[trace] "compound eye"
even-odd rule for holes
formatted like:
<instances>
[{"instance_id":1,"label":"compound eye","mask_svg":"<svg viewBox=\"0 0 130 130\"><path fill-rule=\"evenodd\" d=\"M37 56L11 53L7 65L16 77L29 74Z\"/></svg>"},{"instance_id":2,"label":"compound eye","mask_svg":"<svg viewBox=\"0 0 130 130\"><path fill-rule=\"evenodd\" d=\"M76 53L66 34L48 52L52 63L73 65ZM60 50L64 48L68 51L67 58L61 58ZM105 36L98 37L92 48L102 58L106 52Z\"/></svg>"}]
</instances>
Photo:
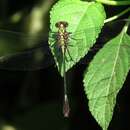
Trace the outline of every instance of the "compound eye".
<instances>
[{"instance_id":1,"label":"compound eye","mask_svg":"<svg viewBox=\"0 0 130 130\"><path fill-rule=\"evenodd\" d=\"M60 23L58 22L54 25L58 28L60 25Z\"/></svg>"},{"instance_id":2,"label":"compound eye","mask_svg":"<svg viewBox=\"0 0 130 130\"><path fill-rule=\"evenodd\" d=\"M64 26L67 27L68 27L68 23L66 22L64 22Z\"/></svg>"},{"instance_id":3,"label":"compound eye","mask_svg":"<svg viewBox=\"0 0 130 130\"><path fill-rule=\"evenodd\" d=\"M60 21L58 22L54 25L58 28L62 26L67 27L68 25L69 24L65 21Z\"/></svg>"}]
</instances>

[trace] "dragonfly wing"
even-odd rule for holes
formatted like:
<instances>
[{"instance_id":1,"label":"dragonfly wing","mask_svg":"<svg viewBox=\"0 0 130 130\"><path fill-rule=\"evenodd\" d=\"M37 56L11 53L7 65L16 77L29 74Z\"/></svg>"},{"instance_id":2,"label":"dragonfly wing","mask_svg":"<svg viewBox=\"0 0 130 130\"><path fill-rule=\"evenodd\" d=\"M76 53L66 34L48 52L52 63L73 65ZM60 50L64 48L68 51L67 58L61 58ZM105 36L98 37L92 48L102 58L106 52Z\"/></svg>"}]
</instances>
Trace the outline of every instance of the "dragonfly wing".
<instances>
[{"instance_id":1,"label":"dragonfly wing","mask_svg":"<svg viewBox=\"0 0 130 130\"><path fill-rule=\"evenodd\" d=\"M91 46L92 45L84 45L84 49L86 47L88 47L89 53L91 55L87 55L82 59L80 61L81 64L86 64L90 61L97 51L99 51L105 44L106 43L111 39L118 35L121 31L123 27L128 20L126 19L122 19L124 20L117 20L113 22L107 23L106 23L102 29L102 30L95 44ZM85 43L84 40L88 41L93 39L89 39L89 38L92 34L94 37L94 32L98 31L99 27L95 28L89 28L86 30L82 30L78 32L77 32L74 34L70 35L70 39L73 41L75 41L76 46L80 46L77 48L80 48L81 44L84 43ZM73 45L68 45L68 49L70 48L74 48L74 46ZM87 35L85 39L85 37L81 39L81 35L83 36ZM79 49L78 52L80 55L80 50L82 49ZM130 29L128 29L128 33L130 33ZM90 31L93 30L96 29L96 31ZM125 48L127 46L121 46ZM87 43L89 43L89 42L85 42ZM73 54L72 57L73 59ZM71 42L69 43L71 44Z\"/></svg>"},{"instance_id":2,"label":"dragonfly wing","mask_svg":"<svg viewBox=\"0 0 130 130\"><path fill-rule=\"evenodd\" d=\"M82 44L83 40L87 41L85 42L88 43L96 37L98 36L94 35L97 33L95 32L100 32L101 29L101 32L99 38L97 40L100 42L105 42L105 40L106 40L112 36L114 37L114 35L116 36L122 29L122 28L125 24L126 22L130 22L130 20L128 19L120 19L122 20L117 20L107 23L106 22L102 28L102 26L100 27L101 26L93 27L89 27L84 30L83 30L76 32L75 30L74 34L72 31L70 35L70 40L73 40L78 42L75 44ZM93 39L89 37L91 37L92 34L94 38ZM130 29L128 30L129 32L130 34ZM91 47L91 45L89 46L88 44L88 47ZM105 34L105 38L103 37Z\"/></svg>"},{"instance_id":3,"label":"dragonfly wing","mask_svg":"<svg viewBox=\"0 0 130 130\"><path fill-rule=\"evenodd\" d=\"M49 66L50 65L54 64L53 58L50 51L49 47L43 36L43 35L34 36L32 35L27 35L20 33L8 31L2 30L0 30L0 69L13 70L33 70L45 68Z\"/></svg>"},{"instance_id":4,"label":"dragonfly wing","mask_svg":"<svg viewBox=\"0 0 130 130\"><path fill-rule=\"evenodd\" d=\"M2 56L0 58L0 69L11 70L36 70L46 68L49 66L54 64L54 62L53 58L49 49L50 48L46 46L45 48L45 46L43 47L35 48L21 52L15 53L10 55Z\"/></svg>"},{"instance_id":5,"label":"dragonfly wing","mask_svg":"<svg viewBox=\"0 0 130 130\"><path fill-rule=\"evenodd\" d=\"M46 36L45 39L43 35L33 36L35 35L27 35L20 33L2 30L0 30L0 69L15 70L34 70L38 69L45 68L50 65L54 64L54 61L47 43L43 41L46 39L48 38ZM98 31L99 27L97 28L89 28L86 30L82 30L75 33L72 32L72 36L70 33L70 42L68 46L68 51L73 49L73 50L76 51L75 55L77 52L81 55L82 55L80 51L81 50L80 47L84 40L88 41L94 39L89 39L90 34L91 35L94 35L94 32ZM113 33L114 33L114 36L117 31L117 33L123 28L120 26L125 24L126 20L118 20L120 21L113 22L109 24L106 24L105 28L102 31L100 38L98 38L97 43L98 43L96 47L100 48L98 45L102 47L102 44L106 43L109 40ZM77 56L74 56L73 53L71 54L71 50L70 53L66 56L68 61L72 59L75 61ZM94 49L95 52L95 48L91 48L92 45L86 45L84 44L85 47L88 47L88 50L92 51ZM82 38L81 40L81 35L83 36L87 35L87 38ZM71 46L71 40L75 41L75 46L73 43ZM97 29L96 31L92 31L90 30L95 30L93 29ZM86 62L82 62L80 63L84 63ZM115 25L116 29L114 27ZM78 50L78 51L75 50L79 49ZM71 59L70 56L70 54L71 55ZM90 42L85 42L88 43Z\"/></svg>"}]
</instances>

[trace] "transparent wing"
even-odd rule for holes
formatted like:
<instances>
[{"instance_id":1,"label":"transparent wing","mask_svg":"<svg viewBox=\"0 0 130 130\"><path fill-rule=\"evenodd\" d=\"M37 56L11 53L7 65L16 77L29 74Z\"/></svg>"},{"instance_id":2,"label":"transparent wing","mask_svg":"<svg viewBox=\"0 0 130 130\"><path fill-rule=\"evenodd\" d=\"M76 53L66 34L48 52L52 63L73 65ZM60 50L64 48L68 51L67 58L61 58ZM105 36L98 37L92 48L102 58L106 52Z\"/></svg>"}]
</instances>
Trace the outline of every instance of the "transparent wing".
<instances>
[{"instance_id":1,"label":"transparent wing","mask_svg":"<svg viewBox=\"0 0 130 130\"><path fill-rule=\"evenodd\" d=\"M70 36L71 39L74 40L82 42L84 39L84 38L83 36L81 40L81 34L82 36L86 35L84 36L88 35L86 40L90 41L89 40L89 35L92 36L90 35L94 35L94 33L99 31L99 33L101 28L101 32L100 35L101 35L98 39L98 41L102 42L106 42L108 40L112 37L116 36L122 29L126 22L130 22L130 20L128 19L119 19L121 20L110 21L112 22L105 23L103 27L89 27L84 30L83 30L73 33L69 32L71 33ZM130 31L128 28L128 33L130 33Z\"/></svg>"},{"instance_id":2,"label":"transparent wing","mask_svg":"<svg viewBox=\"0 0 130 130\"><path fill-rule=\"evenodd\" d=\"M12 55L2 56L0 60L0 69L13 70L34 70L46 68L49 66L54 64L54 61L50 51L47 45L47 47L43 46L45 47L33 48L35 49L26 50L26 51L13 54Z\"/></svg>"},{"instance_id":3,"label":"transparent wing","mask_svg":"<svg viewBox=\"0 0 130 130\"><path fill-rule=\"evenodd\" d=\"M126 19L121 19L123 20L118 20L104 24L103 29L102 27L101 33L99 33L99 37L97 39L97 33L101 31L100 30L101 27L88 28L85 30L83 30L73 33L70 34L70 41L68 45L68 50L66 56L68 61L72 61L72 62L76 61L77 55L82 55L83 49L84 49L86 53L86 47L88 48L89 52L84 58L80 60L80 63L85 64L87 64L92 58L98 50L103 47L103 45L109 41L111 39L118 35L121 31L127 21L130 21L130 20ZM96 42L95 40L96 38ZM93 44L94 42L94 46ZM129 30L128 31L129 33ZM89 43L91 44L88 44Z\"/></svg>"},{"instance_id":4,"label":"transparent wing","mask_svg":"<svg viewBox=\"0 0 130 130\"><path fill-rule=\"evenodd\" d=\"M27 35L20 33L3 30L0 30L0 69L13 70L34 70L38 69L45 68L53 64L54 64L53 58L50 51L47 41L44 41L48 38L41 35L36 36L32 35Z\"/></svg>"},{"instance_id":5,"label":"transparent wing","mask_svg":"<svg viewBox=\"0 0 130 130\"><path fill-rule=\"evenodd\" d=\"M26 35L21 33L14 32L2 30L0 30L0 69L15 70L33 70L45 68L53 64L54 64L53 56L52 55L47 42L47 41L44 40L48 38L46 36L45 38L42 34L37 36L30 35ZM90 50L91 55L87 55L84 59L82 59L80 63L85 64L91 59L92 55L93 54L102 47L104 43L105 43L113 37L117 35L121 30L126 21L127 20L121 20L119 21L118 21L106 24L102 30L102 31L99 38L97 40L97 44L94 45ZM80 36L83 34L88 35L92 35L90 30L93 30L97 28L89 28L86 30L82 30L73 34L73 32L70 36L70 40L76 41L75 43L83 44L82 43L82 41L85 40L91 40L82 38L81 40ZM74 45L68 45L68 52L70 48L76 49ZM73 54L72 56L71 53L68 55L72 57L69 59L73 59ZM55 40L57 39L52 39Z\"/></svg>"},{"instance_id":6,"label":"transparent wing","mask_svg":"<svg viewBox=\"0 0 130 130\"><path fill-rule=\"evenodd\" d=\"M102 29L101 33L100 34L100 35L96 41L96 43L91 47L90 48L89 53L82 59L81 59L79 63L81 64L85 64L89 63L97 51L98 51L102 48L103 48L104 45L110 40L116 36L121 32L123 28L126 23L126 22L130 22L130 20L126 19L121 19L123 20L117 20L112 22L106 23ZM129 26L127 33L130 34L130 28ZM82 43L82 39L81 41L79 37L79 41L78 39L75 39ZM130 46L123 46L124 48L127 47L126 48ZM72 37L75 37L75 35L72 35ZM75 34L78 35L78 33ZM88 31L90 30L89 28ZM90 33L89 35L91 35Z\"/></svg>"}]
</instances>

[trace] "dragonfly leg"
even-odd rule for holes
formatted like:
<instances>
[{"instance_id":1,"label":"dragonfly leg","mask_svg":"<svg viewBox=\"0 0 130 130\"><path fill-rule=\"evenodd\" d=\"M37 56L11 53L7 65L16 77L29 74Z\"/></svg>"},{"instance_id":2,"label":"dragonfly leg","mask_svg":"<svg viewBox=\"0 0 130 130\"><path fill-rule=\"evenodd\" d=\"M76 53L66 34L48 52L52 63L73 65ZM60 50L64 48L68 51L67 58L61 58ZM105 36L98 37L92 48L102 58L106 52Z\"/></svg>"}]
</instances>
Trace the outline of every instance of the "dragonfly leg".
<instances>
[{"instance_id":1,"label":"dragonfly leg","mask_svg":"<svg viewBox=\"0 0 130 130\"><path fill-rule=\"evenodd\" d=\"M66 45L66 50L69 56L71 61L73 61L75 64L75 62L72 57L67 46ZM67 62L68 60L65 54L65 58Z\"/></svg>"}]
</instances>

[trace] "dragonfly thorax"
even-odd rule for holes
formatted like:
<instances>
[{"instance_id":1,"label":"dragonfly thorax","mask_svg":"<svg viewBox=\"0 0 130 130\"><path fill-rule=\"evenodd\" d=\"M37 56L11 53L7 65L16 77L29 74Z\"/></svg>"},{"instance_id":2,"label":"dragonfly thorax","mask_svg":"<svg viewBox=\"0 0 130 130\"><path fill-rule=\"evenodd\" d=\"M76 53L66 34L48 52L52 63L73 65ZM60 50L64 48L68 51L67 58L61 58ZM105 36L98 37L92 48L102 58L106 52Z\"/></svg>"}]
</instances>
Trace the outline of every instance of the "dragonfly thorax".
<instances>
[{"instance_id":1,"label":"dragonfly thorax","mask_svg":"<svg viewBox=\"0 0 130 130\"><path fill-rule=\"evenodd\" d=\"M63 54L65 52L69 37L69 34L66 30L67 25L68 27L68 23L63 21L60 21L55 24L55 25L58 29L57 36L57 40L58 44L62 51Z\"/></svg>"},{"instance_id":2,"label":"dragonfly thorax","mask_svg":"<svg viewBox=\"0 0 130 130\"><path fill-rule=\"evenodd\" d=\"M60 21L55 24L55 25L58 29L58 31L59 35L64 36L62 35L66 35L67 31L66 32L66 27L68 27L68 23L64 21Z\"/></svg>"}]
</instances>

